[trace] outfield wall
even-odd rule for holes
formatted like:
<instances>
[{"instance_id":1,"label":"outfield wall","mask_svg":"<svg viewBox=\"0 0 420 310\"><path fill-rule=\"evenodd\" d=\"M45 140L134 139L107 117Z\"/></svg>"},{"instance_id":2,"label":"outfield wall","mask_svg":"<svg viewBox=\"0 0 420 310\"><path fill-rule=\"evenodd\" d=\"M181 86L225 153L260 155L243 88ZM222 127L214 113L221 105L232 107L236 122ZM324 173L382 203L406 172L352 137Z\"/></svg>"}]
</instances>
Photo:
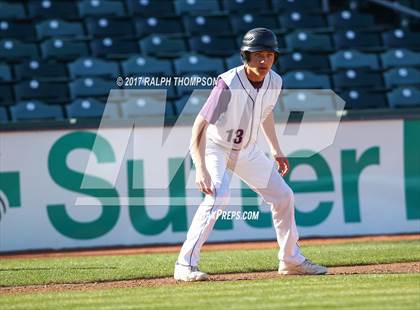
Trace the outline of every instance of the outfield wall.
<instances>
[{"instance_id":1,"label":"outfield wall","mask_svg":"<svg viewBox=\"0 0 420 310\"><path fill-rule=\"evenodd\" d=\"M96 130L56 130L0 132L0 196L3 203L0 207L0 252L42 249L60 249L176 243L182 242L201 197L194 185L194 171L187 153L191 127L178 125L169 136L156 127L137 127L131 133L131 127L111 128ZM338 236L376 234L420 233L420 120L370 120L341 122L331 145L318 152L312 152L311 143L285 138L280 143L290 157L291 171L287 179L296 195L296 219L301 237L316 236ZM209 241L259 240L275 238L269 208L235 177L232 184L236 189L231 210L259 210L259 220L219 220ZM313 134L312 141L329 133L329 122L312 122L309 129ZM314 153L312 157L294 157L305 152ZM260 134L260 146L266 150L266 146ZM280 137L282 128L277 125Z\"/></svg>"}]
</instances>

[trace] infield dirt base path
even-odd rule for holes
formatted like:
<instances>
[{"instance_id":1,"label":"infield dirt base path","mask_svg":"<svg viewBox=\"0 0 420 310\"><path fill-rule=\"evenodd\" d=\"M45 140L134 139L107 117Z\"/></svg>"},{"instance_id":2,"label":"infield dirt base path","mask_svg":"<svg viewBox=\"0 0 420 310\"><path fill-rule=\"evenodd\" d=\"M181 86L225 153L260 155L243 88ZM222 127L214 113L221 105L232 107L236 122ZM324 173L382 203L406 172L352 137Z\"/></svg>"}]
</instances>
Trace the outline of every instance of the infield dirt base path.
<instances>
[{"instance_id":1,"label":"infield dirt base path","mask_svg":"<svg viewBox=\"0 0 420 310\"><path fill-rule=\"evenodd\" d=\"M170 277L164 278L142 279L91 283L69 284L60 284L38 285L22 286L4 287L0 288L0 294L10 294L33 293L68 291L68 290L79 291L118 288L153 287L164 285L194 285L193 283L179 282ZM420 273L420 262L412 262L408 263L400 263L372 265L354 266L330 267L327 275L364 274L399 273ZM277 278L280 280L285 277L299 277L297 276L284 276L280 275L275 271L268 271L266 272L236 273L226 274L220 274L210 275L210 281L230 281L251 280L272 279Z\"/></svg>"}]
</instances>

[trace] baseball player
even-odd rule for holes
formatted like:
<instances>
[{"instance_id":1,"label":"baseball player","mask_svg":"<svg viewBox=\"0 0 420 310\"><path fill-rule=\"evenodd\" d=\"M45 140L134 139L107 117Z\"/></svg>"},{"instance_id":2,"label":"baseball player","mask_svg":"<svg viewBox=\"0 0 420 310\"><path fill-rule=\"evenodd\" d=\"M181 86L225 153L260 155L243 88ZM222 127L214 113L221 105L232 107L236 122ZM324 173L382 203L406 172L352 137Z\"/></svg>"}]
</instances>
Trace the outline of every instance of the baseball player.
<instances>
[{"instance_id":1,"label":"baseball player","mask_svg":"<svg viewBox=\"0 0 420 310\"><path fill-rule=\"evenodd\" d=\"M198 269L200 250L212 230L218 215L228 205L230 195L229 184L233 172L252 189L260 195L271 208L273 222L280 250L278 254L280 274L326 274L327 268L313 263L302 255L297 244L298 236L294 215L294 194L283 178L290 168L287 159L280 149L275 132L275 123L272 111L276 103L282 87L282 78L270 69L278 57L278 46L275 34L267 28L255 28L245 34L241 49L241 57L244 64L221 74L218 78L217 83L195 121L193 126L190 153L196 168L196 183L201 192L206 194L193 219L175 265L174 279L185 281L199 281L208 279L208 275ZM274 160L269 159L256 144L258 134L260 127L268 143Z\"/></svg>"}]
</instances>

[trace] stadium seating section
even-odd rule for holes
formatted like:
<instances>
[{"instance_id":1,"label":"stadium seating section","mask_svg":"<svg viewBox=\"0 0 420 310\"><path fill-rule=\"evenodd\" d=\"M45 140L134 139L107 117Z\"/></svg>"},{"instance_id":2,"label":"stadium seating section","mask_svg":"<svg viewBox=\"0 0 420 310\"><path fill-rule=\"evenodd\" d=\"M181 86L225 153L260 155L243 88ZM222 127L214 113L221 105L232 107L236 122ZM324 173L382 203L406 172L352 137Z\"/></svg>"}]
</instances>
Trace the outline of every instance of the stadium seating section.
<instances>
[{"instance_id":1,"label":"stadium seating section","mask_svg":"<svg viewBox=\"0 0 420 310\"><path fill-rule=\"evenodd\" d=\"M119 89L116 83L117 77L152 77L191 76L214 77L230 68L241 64L239 50L243 34L253 27L268 27L277 34L281 51L279 60L273 68L282 75L285 89L332 89L346 101L345 109L403 108L420 106L420 34L418 22L392 11L364 1L278 0L120 0L0 1L0 123L34 120L60 120L74 118L109 118L113 119L157 115L165 113L175 116L182 111L195 115L206 100L204 96L189 97L194 87L166 86L168 105L162 107L160 100L132 98L106 105L110 89ZM322 106L323 98L312 94L299 104ZM285 94L285 109L293 109L294 96ZM420 1L406 0L405 4L418 8ZM127 88L154 89L159 87L136 86L131 85Z\"/></svg>"}]
</instances>

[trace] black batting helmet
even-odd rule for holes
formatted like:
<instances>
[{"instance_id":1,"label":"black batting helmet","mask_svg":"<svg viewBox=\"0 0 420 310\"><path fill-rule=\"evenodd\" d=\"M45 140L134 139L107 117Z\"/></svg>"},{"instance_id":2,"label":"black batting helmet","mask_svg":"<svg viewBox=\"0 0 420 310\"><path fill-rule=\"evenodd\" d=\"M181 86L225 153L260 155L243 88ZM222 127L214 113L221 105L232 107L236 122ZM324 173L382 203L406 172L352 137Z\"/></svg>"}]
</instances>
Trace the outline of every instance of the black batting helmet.
<instances>
[{"instance_id":1,"label":"black batting helmet","mask_svg":"<svg viewBox=\"0 0 420 310\"><path fill-rule=\"evenodd\" d=\"M279 52L278 48L278 44L276 36L272 31L266 28L254 28L249 31L245 34L242 42L241 51L241 57L243 61L248 61L248 57L247 52L266 51L275 52L275 61L277 60Z\"/></svg>"}]
</instances>

